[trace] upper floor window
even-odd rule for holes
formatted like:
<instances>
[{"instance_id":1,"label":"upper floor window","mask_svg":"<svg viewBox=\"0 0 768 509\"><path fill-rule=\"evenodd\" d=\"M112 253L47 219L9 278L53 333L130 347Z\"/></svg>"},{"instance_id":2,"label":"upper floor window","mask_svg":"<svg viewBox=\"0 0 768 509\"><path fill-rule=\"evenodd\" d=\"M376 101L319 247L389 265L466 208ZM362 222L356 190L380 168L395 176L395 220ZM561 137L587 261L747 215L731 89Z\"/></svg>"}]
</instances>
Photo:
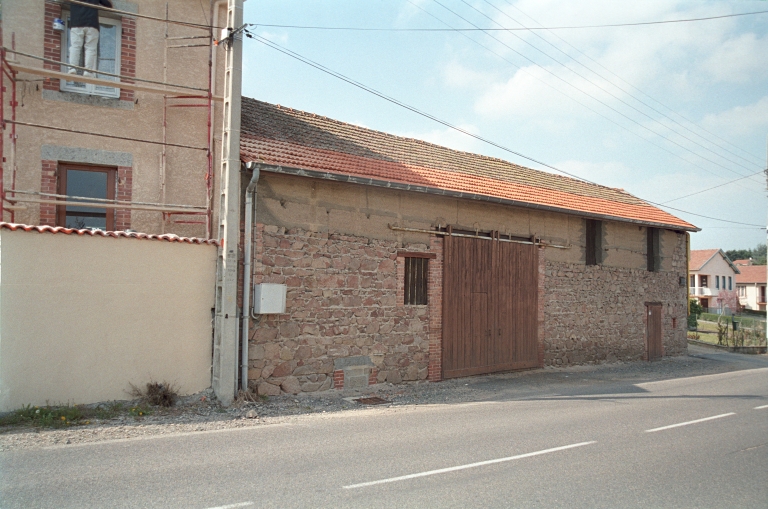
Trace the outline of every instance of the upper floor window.
<instances>
[{"instance_id":1,"label":"upper floor window","mask_svg":"<svg viewBox=\"0 0 768 509\"><path fill-rule=\"evenodd\" d=\"M720 277L716 275L715 278L715 288L718 289L720 288Z\"/></svg>"},{"instance_id":2,"label":"upper floor window","mask_svg":"<svg viewBox=\"0 0 768 509\"><path fill-rule=\"evenodd\" d=\"M121 38L122 30L121 21L116 19L100 17L99 22L100 27L99 32L97 59L96 70L120 75ZM75 81L61 80L61 91L81 93L112 98L120 98L120 88L83 83ZM66 28L62 35L61 56L61 62L69 62L72 33L70 25L70 13L66 11L62 13ZM85 63L86 48L84 43L78 65L83 67ZM117 78L96 73L95 78L118 82ZM77 70L76 75L83 75L83 70ZM63 66L62 72L66 72L70 69Z\"/></svg>"},{"instance_id":3,"label":"upper floor window","mask_svg":"<svg viewBox=\"0 0 768 509\"><path fill-rule=\"evenodd\" d=\"M728 290L731 291L732 289L732 277L730 276L728 276Z\"/></svg>"},{"instance_id":4,"label":"upper floor window","mask_svg":"<svg viewBox=\"0 0 768 509\"><path fill-rule=\"evenodd\" d=\"M602 221L586 219L585 221L586 239L586 265L597 265L602 263Z\"/></svg>"},{"instance_id":5,"label":"upper floor window","mask_svg":"<svg viewBox=\"0 0 768 509\"><path fill-rule=\"evenodd\" d=\"M706 275L700 275L699 278L701 287L708 287L708 276Z\"/></svg>"},{"instance_id":6,"label":"upper floor window","mask_svg":"<svg viewBox=\"0 0 768 509\"><path fill-rule=\"evenodd\" d=\"M690 278L690 287L694 287L696 286L695 281L696 276L695 275L691 275Z\"/></svg>"},{"instance_id":7,"label":"upper floor window","mask_svg":"<svg viewBox=\"0 0 768 509\"><path fill-rule=\"evenodd\" d=\"M646 251L647 261L647 270L653 272L659 272L661 267L660 238L660 229L648 227L647 230L647 247Z\"/></svg>"}]
</instances>

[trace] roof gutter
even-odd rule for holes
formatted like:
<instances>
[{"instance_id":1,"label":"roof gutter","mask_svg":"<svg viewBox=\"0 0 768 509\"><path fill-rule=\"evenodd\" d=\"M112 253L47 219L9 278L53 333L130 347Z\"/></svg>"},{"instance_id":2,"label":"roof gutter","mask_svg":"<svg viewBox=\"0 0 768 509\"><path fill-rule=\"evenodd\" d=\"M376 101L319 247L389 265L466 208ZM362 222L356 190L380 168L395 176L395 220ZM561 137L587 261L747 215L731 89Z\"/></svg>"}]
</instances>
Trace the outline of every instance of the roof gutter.
<instances>
[{"instance_id":1,"label":"roof gutter","mask_svg":"<svg viewBox=\"0 0 768 509\"><path fill-rule=\"evenodd\" d=\"M257 185L260 174L260 166L254 163L247 163L246 167L253 170L252 178L246 189L245 196L244 255L243 277L242 312L241 353L241 390L248 391L248 370L249 364L248 353L250 330L250 321L251 313L250 304L251 286L252 228L254 216L255 200Z\"/></svg>"},{"instance_id":2,"label":"roof gutter","mask_svg":"<svg viewBox=\"0 0 768 509\"><path fill-rule=\"evenodd\" d=\"M697 232L702 229L695 227L683 227L679 225L637 220L615 216L578 211L565 208L537 204L501 198L479 194L448 190L425 186L333 173L322 171L270 165L262 165L261 169L266 172L307 177L338 182L344 182L407 191L419 192L429 194L480 201L567 214L593 219L616 221L672 230Z\"/></svg>"}]
</instances>

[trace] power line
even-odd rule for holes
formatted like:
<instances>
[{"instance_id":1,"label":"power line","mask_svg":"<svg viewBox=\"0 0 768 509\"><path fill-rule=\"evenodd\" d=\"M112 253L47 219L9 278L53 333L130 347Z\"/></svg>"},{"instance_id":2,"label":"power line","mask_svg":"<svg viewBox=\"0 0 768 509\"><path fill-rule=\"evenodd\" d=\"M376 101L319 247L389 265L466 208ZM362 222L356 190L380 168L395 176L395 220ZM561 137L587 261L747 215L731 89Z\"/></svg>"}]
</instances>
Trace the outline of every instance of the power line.
<instances>
[{"instance_id":1,"label":"power line","mask_svg":"<svg viewBox=\"0 0 768 509\"><path fill-rule=\"evenodd\" d=\"M583 56L638 92L684 120L694 126L713 137L728 144L738 150L748 155L758 162L757 164L762 164L761 157L756 156L701 126L671 108L632 84L597 61L561 37L556 33L552 31L552 35ZM508 0L502 0L507 4L541 27L541 23L523 11ZM702 136L699 137L706 139ZM746 161L748 160L742 157Z\"/></svg>"},{"instance_id":2,"label":"power line","mask_svg":"<svg viewBox=\"0 0 768 509\"><path fill-rule=\"evenodd\" d=\"M596 183L523 154L480 136L476 135L450 123L393 98L328 68L301 55L253 33L245 29L246 36L255 40L273 49L313 67L323 72L394 104L452 129L507 152L571 177L577 180L602 187ZM733 224L762 227L762 225L732 221L699 214L661 204L643 199L644 202L700 217Z\"/></svg>"},{"instance_id":3,"label":"power line","mask_svg":"<svg viewBox=\"0 0 768 509\"><path fill-rule=\"evenodd\" d=\"M642 22L610 24L546 27L514 28L480 29L482 28L469 28L457 29L460 31L483 31L487 30L496 31L514 31L547 30L579 29L636 26L705 21L743 16L756 15L768 13L767 10L742 13L696 18ZM388 32L441 32L452 31L451 29L435 28L385 28L351 27L308 26L294 25L265 24L259 23L253 26L277 28L322 30L345 31L365 31Z\"/></svg>"},{"instance_id":4,"label":"power line","mask_svg":"<svg viewBox=\"0 0 768 509\"><path fill-rule=\"evenodd\" d=\"M588 93L529 58L497 38L489 34L485 34L487 35L515 53L555 78L594 100L645 130L665 140L702 159L718 166L739 176L744 176L742 174L707 158L699 154L655 131L637 121L598 98ZM432 0L446 10L473 26L478 27L470 21L446 6L438 0ZM701 167L697 166L704 171L719 176L718 174ZM687 162L688 161L668 150L664 149L671 154L682 159ZM642 139L658 147L659 146L654 144L638 135Z\"/></svg>"},{"instance_id":5,"label":"power line","mask_svg":"<svg viewBox=\"0 0 768 509\"><path fill-rule=\"evenodd\" d=\"M747 175L709 188L692 193L669 200L663 202L664 204L668 203L699 194L718 188L731 184L735 182L755 176L760 174L764 174L765 170L761 170L750 175Z\"/></svg>"},{"instance_id":6,"label":"power line","mask_svg":"<svg viewBox=\"0 0 768 509\"><path fill-rule=\"evenodd\" d=\"M759 168L762 163L756 163L745 158L695 132L695 131L684 125L641 99L637 97L627 90L619 86L579 60L573 57L548 40L537 32L532 32L532 34L553 48L611 85L654 112L660 115L694 135L708 143L713 145L730 154L752 165L757 165ZM601 67L631 87L658 103L657 101L629 83L624 80L601 64L600 64L553 32L553 35L576 51ZM482 0L487 4L501 14L511 20L526 28L521 22L512 17L501 9L496 6L488 0ZM504 0L506 3L538 24L538 22L526 14L507 0ZM719 156L727 159L708 148L690 139L694 143ZM688 121L698 128L708 132L691 121ZM729 161L744 167L743 165L729 160ZM565 64L561 63L564 67L568 68Z\"/></svg>"}]
</instances>

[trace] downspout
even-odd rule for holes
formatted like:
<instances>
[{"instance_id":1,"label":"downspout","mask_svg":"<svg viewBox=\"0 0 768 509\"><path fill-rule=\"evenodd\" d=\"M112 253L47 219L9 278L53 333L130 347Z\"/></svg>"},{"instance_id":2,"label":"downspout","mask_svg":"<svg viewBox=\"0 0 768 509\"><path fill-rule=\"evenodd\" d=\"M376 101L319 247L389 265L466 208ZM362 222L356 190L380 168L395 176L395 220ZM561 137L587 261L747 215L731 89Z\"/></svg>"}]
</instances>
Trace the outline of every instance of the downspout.
<instances>
[{"instance_id":1,"label":"downspout","mask_svg":"<svg viewBox=\"0 0 768 509\"><path fill-rule=\"evenodd\" d=\"M241 346L241 390L248 391L248 348L251 310L250 305L251 284L252 230L257 183L260 175L260 165L250 162L246 164L246 169L252 169L253 173L245 194L245 217L244 250L243 291Z\"/></svg>"}]
</instances>

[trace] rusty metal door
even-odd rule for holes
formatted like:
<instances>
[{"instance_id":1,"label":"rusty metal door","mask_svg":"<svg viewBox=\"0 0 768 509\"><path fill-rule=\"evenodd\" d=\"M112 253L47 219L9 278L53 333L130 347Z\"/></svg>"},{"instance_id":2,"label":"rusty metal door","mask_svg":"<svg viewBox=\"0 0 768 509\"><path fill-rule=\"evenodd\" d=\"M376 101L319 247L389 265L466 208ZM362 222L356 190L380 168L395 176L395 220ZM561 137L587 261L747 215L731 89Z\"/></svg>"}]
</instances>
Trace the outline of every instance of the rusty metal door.
<instances>
[{"instance_id":1,"label":"rusty metal door","mask_svg":"<svg viewBox=\"0 0 768 509\"><path fill-rule=\"evenodd\" d=\"M649 361L661 359L663 355L662 338L662 307L661 303L646 303L646 338L647 358Z\"/></svg>"},{"instance_id":2,"label":"rusty metal door","mask_svg":"<svg viewBox=\"0 0 768 509\"><path fill-rule=\"evenodd\" d=\"M535 246L489 240L446 236L444 243L443 348L443 378L450 378L499 371L538 367L537 330L537 251Z\"/></svg>"}]
</instances>

